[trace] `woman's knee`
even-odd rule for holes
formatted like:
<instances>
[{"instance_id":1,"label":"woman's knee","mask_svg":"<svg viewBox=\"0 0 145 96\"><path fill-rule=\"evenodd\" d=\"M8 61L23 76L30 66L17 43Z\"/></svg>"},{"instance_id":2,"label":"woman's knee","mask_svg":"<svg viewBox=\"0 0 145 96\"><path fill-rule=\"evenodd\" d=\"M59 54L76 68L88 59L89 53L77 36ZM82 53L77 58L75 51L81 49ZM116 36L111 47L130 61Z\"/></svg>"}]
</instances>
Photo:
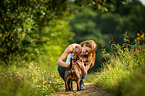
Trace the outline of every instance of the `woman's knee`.
<instances>
[{"instance_id":1,"label":"woman's knee","mask_svg":"<svg viewBox=\"0 0 145 96\"><path fill-rule=\"evenodd\" d=\"M81 80L82 80L87 76L87 72L84 76L81 76Z\"/></svg>"},{"instance_id":2,"label":"woman's knee","mask_svg":"<svg viewBox=\"0 0 145 96\"><path fill-rule=\"evenodd\" d=\"M58 70L59 74L60 75L62 79L64 79L65 69L66 68L62 67L58 66Z\"/></svg>"}]
</instances>

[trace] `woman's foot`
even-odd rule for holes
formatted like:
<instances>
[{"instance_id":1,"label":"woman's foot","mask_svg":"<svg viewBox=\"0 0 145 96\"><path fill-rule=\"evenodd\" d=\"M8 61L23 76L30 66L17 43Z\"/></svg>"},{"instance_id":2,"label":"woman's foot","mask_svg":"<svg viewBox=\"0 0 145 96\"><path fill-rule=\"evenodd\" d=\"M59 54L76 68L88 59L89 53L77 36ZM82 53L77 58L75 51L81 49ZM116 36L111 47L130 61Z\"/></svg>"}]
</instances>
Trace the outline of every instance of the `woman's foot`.
<instances>
[{"instance_id":1,"label":"woman's foot","mask_svg":"<svg viewBox=\"0 0 145 96\"><path fill-rule=\"evenodd\" d=\"M80 90L84 90L84 84L81 84L80 86Z\"/></svg>"}]
</instances>

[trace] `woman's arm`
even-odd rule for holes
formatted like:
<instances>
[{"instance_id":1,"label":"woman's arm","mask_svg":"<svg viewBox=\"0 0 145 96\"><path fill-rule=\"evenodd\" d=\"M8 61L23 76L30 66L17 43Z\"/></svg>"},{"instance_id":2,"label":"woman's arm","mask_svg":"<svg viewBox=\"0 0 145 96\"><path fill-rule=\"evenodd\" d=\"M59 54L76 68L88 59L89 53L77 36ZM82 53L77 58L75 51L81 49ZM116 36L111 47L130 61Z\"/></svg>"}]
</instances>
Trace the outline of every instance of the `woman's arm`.
<instances>
[{"instance_id":1,"label":"woman's arm","mask_svg":"<svg viewBox=\"0 0 145 96\"><path fill-rule=\"evenodd\" d=\"M64 61L70 52L71 53L73 50L74 46L72 44L70 45L66 48L64 52L60 57L57 62L57 66L58 65L62 67L66 67L70 65L69 63L64 62Z\"/></svg>"},{"instance_id":2,"label":"woman's arm","mask_svg":"<svg viewBox=\"0 0 145 96\"><path fill-rule=\"evenodd\" d=\"M89 64L85 66L84 67L84 63L78 60L77 62L79 65L82 72L82 76L84 76L87 72L90 67L90 64Z\"/></svg>"},{"instance_id":3,"label":"woman's arm","mask_svg":"<svg viewBox=\"0 0 145 96\"><path fill-rule=\"evenodd\" d=\"M91 53L88 57L89 61L88 60L88 65L87 63L85 67L84 64L85 63L78 60L77 63L78 63L80 67L82 72L82 76L84 76L90 68L90 66L93 62Z\"/></svg>"}]
</instances>

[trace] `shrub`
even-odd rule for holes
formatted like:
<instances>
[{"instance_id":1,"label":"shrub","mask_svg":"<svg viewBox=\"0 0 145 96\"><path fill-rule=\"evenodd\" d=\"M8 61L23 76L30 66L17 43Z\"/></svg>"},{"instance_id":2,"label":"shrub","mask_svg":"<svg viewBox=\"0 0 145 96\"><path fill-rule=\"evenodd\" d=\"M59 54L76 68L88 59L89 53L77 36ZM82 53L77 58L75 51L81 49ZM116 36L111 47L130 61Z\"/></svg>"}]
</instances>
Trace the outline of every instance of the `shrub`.
<instances>
[{"instance_id":1,"label":"shrub","mask_svg":"<svg viewBox=\"0 0 145 96\"><path fill-rule=\"evenodd\" d=\"M0 95L5 96L39 96L51 94L53 92L57 91L61 89L64 83L63 82L59 76L55 73L47 70L46 69L42 69L37 63L33 62L31 62L28 67L29 68L19 67L18 67L14 65L8 66L8 67L3 69L2 67L0 70L0 89Z\"/></svg>"},{"instance_id":2,"label":"shrub","mask_svg":"<svg viewBox=\"0 0 145 96\"><path fill-rule=\"evenodd\" d=\"M129 43L129 39L126 32L126 34L124 34L124 42L123 46L121 46L118 44L113 43L111 47L112 53L107 53L105 49L101 49L104 51L102 51L104 55L106 62L103 63L103 67L101 72L98 76L97 74L96 86L99 86L105 90L116 93L117 95L128 96L135 96L140 94L140 96L144 96L145 94L143 93L144 91L144 82L145 84L144 75L145 75L144 70L145 58L144 49L144 45L139 45L138 41L134 44L136 45L130 45Z\"/></svg>"}]
</instances>

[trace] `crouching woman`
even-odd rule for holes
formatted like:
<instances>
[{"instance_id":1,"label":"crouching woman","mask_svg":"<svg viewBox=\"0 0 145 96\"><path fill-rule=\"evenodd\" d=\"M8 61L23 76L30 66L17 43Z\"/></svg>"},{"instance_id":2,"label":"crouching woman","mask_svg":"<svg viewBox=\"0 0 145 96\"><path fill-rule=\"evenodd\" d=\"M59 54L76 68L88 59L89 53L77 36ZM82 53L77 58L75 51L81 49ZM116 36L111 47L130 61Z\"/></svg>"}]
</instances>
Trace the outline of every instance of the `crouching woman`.
<instances>
[{"instance_id":1,"label":"crouching woman","mask_svg":"<svg viewBox=\"0 0 145 96\"><path fill-rule=\"evenodd\" d=\"M64 81L65 69L65 68L69 66L70 64L71 57L72 59L75 52L76 54L77 52L78 56L82 56L83 58L83 62L82 62L78 60L77 62L79 65L81 69L82 73L80 85L80 89L83 90L84 90L84 84L83 80L87 75L87 71L94 66L95 60L96 47L97 47L96 43L92 40L86 40L88 41L84 41L79 44L72 44L68 46L60 57L57 62L58 66L58 70L59 74ZM64 61L66 58L66 62Z\"/></svg>"}]
</instances>

